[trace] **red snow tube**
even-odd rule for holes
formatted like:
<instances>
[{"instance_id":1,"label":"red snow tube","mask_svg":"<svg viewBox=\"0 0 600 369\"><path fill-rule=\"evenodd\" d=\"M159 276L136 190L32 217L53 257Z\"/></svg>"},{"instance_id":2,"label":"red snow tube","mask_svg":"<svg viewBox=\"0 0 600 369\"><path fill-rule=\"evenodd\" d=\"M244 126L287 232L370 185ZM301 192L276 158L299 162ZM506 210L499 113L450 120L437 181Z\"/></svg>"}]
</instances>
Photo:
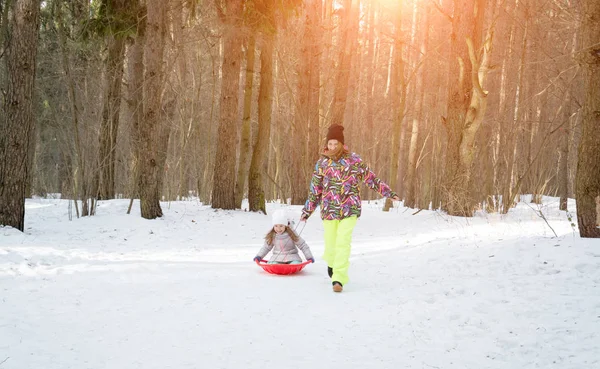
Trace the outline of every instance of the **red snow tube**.
<instances>
[{"instance_id":1,"label":"red snow tube","mask_svg":"<svg viewBox=\"0 0 600 369\"><path fill-rule=\"evenodd\" d=\"M298 264L267 264L269 260L263 260L259 261L256 261L256 264L263 268L262 269L271 274L283 275L287 275L294 274L301 271L307 264L311 263L311 261L306 261L302 263Z\"/></svg>"}]
</instances>

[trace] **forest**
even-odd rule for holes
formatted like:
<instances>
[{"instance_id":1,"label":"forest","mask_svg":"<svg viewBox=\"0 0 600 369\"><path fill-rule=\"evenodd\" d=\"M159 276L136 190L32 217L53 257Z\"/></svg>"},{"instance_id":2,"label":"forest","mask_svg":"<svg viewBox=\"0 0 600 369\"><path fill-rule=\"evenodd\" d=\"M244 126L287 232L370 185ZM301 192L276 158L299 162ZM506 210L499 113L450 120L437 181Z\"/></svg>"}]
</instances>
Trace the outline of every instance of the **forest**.
<instances>
[{"instance_id":1,"label":"forest","mask_svg":"<svg viewBox=\"0 0 600 369\"><path fill-rule=\"evenodd\" d=\"M314 165L324 147L328 126L339 123L345 127L345 143L400 195L404 207L438 210L454 216L471 217L478 211L508 213L525 193L537 204L545 195L560 198L560 208L567 213L567 198L575 198L580 236L600 238L600 1L592 0L0 0L0 85L3 97L0 113L0 224L24 230L25 198L58 194L72 201L76 216L94 216L98 201L121 198L140 199L141 216L150 220L162 216L161 202L195 198L215 209L240 209L247 198L249 211L266 212L266 202L280 201L295 205L305 203ZM376 192L364 191L364 200L375 199ZM384 210L397 205L388 200Z\"/></svg>"}]
</instances>

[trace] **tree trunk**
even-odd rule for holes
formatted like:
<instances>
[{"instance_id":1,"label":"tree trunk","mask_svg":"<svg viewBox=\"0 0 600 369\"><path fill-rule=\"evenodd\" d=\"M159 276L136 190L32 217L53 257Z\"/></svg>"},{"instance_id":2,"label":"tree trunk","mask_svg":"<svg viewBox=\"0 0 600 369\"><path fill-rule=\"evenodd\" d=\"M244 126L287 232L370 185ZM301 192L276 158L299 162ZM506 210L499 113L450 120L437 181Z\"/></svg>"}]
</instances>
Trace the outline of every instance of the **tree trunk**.
<instances>
[{"instance_id":1,"label":"tree trunk","mask_svg":"<svg viewBox=\"0 0 600 369\"><path fill-rule=\"evenodd\" d=\"M321 147L319 135L319 119L320 73L319 67L320 47L320 14L321 0L307 0L305 8L304 33L302 38L301 57L298 82L296 107L294 119L293 139L286 144L293 146L290 166L291 188L291 204L303 204L306 198L308 182L312 173L312 168L319 155L319 151Z\"/></svg>"},{"instance_id":2,"label":"tree trunk","mask_svg":"<svg viewBox=\"0 0 600 369\"><path fill-rule=\"evenodd\" d=\"M393 66L392 81L391 80L392 88L391 99L393 104L394 114L392 133L392 140L390 166L390 180L389 184L392 189L397 191L399 162L399 156L403 148L401 134L405 111L406 99L406 84L404 67L404 61L402 57L402 48L403 44L402 31L402 14L400 10L396 16L394 52L393 56L394 60ZM393 206L393 201L387 197L382 211L389 211Z\"/></svg>"},{"instance_id":3,"label":"tree trunk","mask_svg":"<svg viewBox=\"0 0 600 369\"><path fill-rule=\"evenodd\" d=\"M176 51L179 56L177 60L177 79L179 82L179 90L174 98L176 99L176 109L177 113L174 119L179 122L179 135L178 139L179 145L173 144L174 153L173 157L177 159L175 167L179 172L177 177L173 175L170 180L177 178L178 183L174 184L177 188L176 199L182 199L190 197L191 183L191 178L194 174L192 165L196 159L193 155L193 148L197 135L198 129L194 115L196 106L201 101L195 97L190 98L189 95L196 94L199 89L194 88L195 79L193 69L188 67L190 58L190 54L185 43L186 18L187 12L186 4L187 0L176 0L174 6L171 11L172 30L172 36Z\"/></svg>"},{"instance_id":4,"label":"tree trunk","mask_svg":"<svg viewBox=\"0 0 600 369\"><path fill-rule=\"evenodd\" d=\"M140 156L138 160L140 167L139 185L141 212L142 217L148 219L154 219L163 215L160 203L162 178L164 174L164 167L160 165L162 160L160 149L164 147L163 141L162 112L162 97L164 72L163 59L166 31L166 4L161 0L147 0L147 9L144 82L145 86L145 99L143 117L140 123Z\"/></svg>"},{"instance_id":5,"label":"tree trunk","mask_svg":"<svg viewBox=\"0 0 600 369\"><path fill-rule=\"evenodd\" d=\"M249 173L248 185L249 189L248 199L250 211L266 213L265 193L262 173L265 165L265 155L268 149L269 142L272 110L273 98L273 53L274 35L268 32L263 35L263 42L261 46L260 60L261 64L261 73L258 102L258 119L259 123L257 139L253 152Z\"/></svg>"},{"instance_id":6,"label":"tree trunk","mask_svg":"<svg viewBox=\"0 0 600 369\"><path fill-rule=\"evenodd\" d=\"M416 197L417 189L417 179L416 174L417 158L417 148L419 133L419 125L424 126L423 118L424 82L424 77L427 72L426 63L425 59L425 63L418 69L415 83L416 99L416 116L413 120L411 139L409 149L407 174L405 184L405 206L413 208L417 205ZM426 58L429 34L429 7L427 6L423 16L419 23L423 24L423 34L420 47L420 54L421 58ZM417 6L415 2L414 8L414 12L417 13ZM416 44L416 37L413 37L413 43ZM413 65L417 65L418 61L414 61Z\"/></svg>"},{"instance_id":7,"label":"tree trunk","mask_svg":"<svg viewBox=\"0 0 600 369\"><path fill-rule=\"evenodd\" d=\"M493 139L492 160L494 168L494 204L495 210L501 210L501 202L502 198L498 193L505 193L509 165L510 138L513 128L509 121L513 121L507 113L511 111L509 95L510 87L515 84L509 82L513 72L511 68L517 48L516 43L516 26L518 22L517 10L518 6L518 0L506 5L509 17L511 20L509 30L505 34L506 41L502 44L507 45L501 58L502 62L500 77L500 85L498 91L497 115L500 121L494 126Z\"/></svg>"},{"instance_id":8,"label":"tree trunk","mask_svg":"<svg viewBox=\"0 0 600 369\"><path fill-rule=\"evenodd\" d=\"M200 121L200 130L202 131L200 145L202 152L198 170L200 174L197 183L197 190L201 202L205 204L210 204L213 185L213 177L215 165L216 144L216 133L219 128L218 120L220 117L215 112L220 96L219 85L222 80L222 74L220 70L222 68L223 50L223 45L224 41L222 37L218 43L217 49L219 53L211 58L211 72L212 76L211 81L212 86L209 105L210 116Z\"/></svg>"},{"instance_id":9,"label":"tree trunk","mask_svg":"<svg viewBox=\"0 0 600 369\"><path fill-rule=\"evenodd\" d=\"M305 15L306 19L304 23L304 34L300 48L300 59L299 63L294 118L289 142L286 144L290 146L291 155L290 162L286 169L290 171L291 183L291 205L302 205L306 199L306 191L308 184L307 172L304 167L306 163L305 159L307 152L307 134L309 131L309 122L311 71L311 43L315 41L311 37L311 26L308 20L308 12Z\"/></svg>"},{"instance_id":10,"label":"tree trunk","mask_svg":"<svg viewBox=\"0 0 600 369\"><path fill-rule=\"evenodd\" d=\"M443 203L442 208L451 215L470 216L470 206L468 202L467 184L468 180L467 175L460 166L459 148L465 117L472 91L468 83L468 77L472 72L472 66L467 62L468 52L465 40L470 37L473 21L473 3L466 0L455 0L451 37L450 66L449 75L450 79L448 99L447 117L444 122L447 134L446 173Z\"/></svg>"},{"instance_id":11,"label":"tree trunk","mask_svg":"<svg viewBox=\"0 0 600 369\"><path fill-rule=\"evenodd\" d=\"M514 107L511 130L508 136L509 137L508 144L508 163L502 198L502 206L501 213L506 215L513 206L517 195L519 193L522 181L522 177L515 168L518 150L519 126L522 122L521 111L521 105L523 101L524 87L524 75L526 64L528 31L529 21L529 17L526 15L519 67L518 70Z\"/></svg>"},{"instance_id":12,"label":"tree trunk","mask_svg":"<svg viewBox=\"0 0 600 369\"><path fill-rule=\"evenodd\" d=\"M307 9L310 34L309 39L312 40L310 52L310 64L309 103L308 116L307 151L305 161L306 179L310 178L314 164L317 160L320 154L321 143L320 132L320 122L321 120L319 103L320 99L321 81L320 58L322 51L322 21L321 16L322 0L311 0L308 4ZM307 193L305 188L305 194Z\"/></svg>"},{"instance_id":13,"label":"tree trunk","mask_svg":"<svg viewBox=\"0 0 600 369\"><path fill-rule=\"evenodd\" d=\"M273 163L273 171L268 172L272 180L263 183L263 188L265 189L265 193L273 193L272 197L265 197L265 201L272 200L280 200L285 203L288 197L283 188L283 183L286 176L283 169L285 164L289 162L287 159L289 153L285 153L285 145L284 141L285 137L292 137L290 134L290 126L285 128L272 131L270 141L272 148L273 146L274 157L269 160L272 165ZM275 66L273 75L271 78L272 81L276 81L277 68ZM275 96L275 88L274 86L271 95ZM272 188L272 191L268 191L268 188ZM274 120L272 116L270 120Z\"/></svg>"},{"instance_id":14,"label":"tree trunk","mask_svg":"<svg viewBox=\"0 0 600 369\"><path fill-rule=\"evenodd\" d=\"M600 238L600 128L600 78L600 33L600 2L593 0L584 0L582 14L582 41L580 57L580 62L584 68L585 98L583 109L582 136L579 144L576 183L577 216L580 236L588 238Z\"/></svg>"},{"instance_id":15,"label":"tree trunk","mask_svg":"<svg viewBox=\"0 0 600 369\"><path fill-rule=\"evenodd\" d=\"M448 115L445 123L448 138L444 195L442 208L450 215L465 216L472 216L474 208L473 202L469 194L469 187L471 171L471 165L474 153L474 138L483 118L485 111L485 99L487 94L483 92L479 66L479 57L475 52L479 50L481 43L482 24L485 13L485 0L455 0L452 22L451 45L451 65L450 76L455 79L451 80L449 93L448 108Z\"/></svg>"},{"instance_id":16,"label":"tree trunk","mask_svg":"<svg viewBox=\"0 0 600 369\"><path fill-rule=\"evenodd\" d=\"M222 66L222 81L220 101L220 119L219 123L217 149L213 174L212 209L236 209L235 197L236 171L236 146L238 110L239 104L238 98L240 79L240 72L242 56L241 43L242 39L238 29L237 20L242 14L242 0L227 0L227 13L225 17L224 42L224 54Z\"/></svg>"},{"instance_id":17,"label":"tree trunk","mask_svg":"<svg viewBox=\"0 0 600 369\"><path fill-rule=\"evenodd\" d=\"M113 24L108 39L108 52L105 64L104 85L105 93L102 114L102 120L99 139L99 150L98 165L99 183L97 183L98 193L98 199L113 199L115 195L115 177L116 145L121 102L121 92L125 46L125 36L118 34L124 30ZM123 15L129 5L126 0L113 0L108 2L106 17L110 20Z\"/></svg>"},{"instance_id":18,"label":"tree trunk","mask_svg":"<svg viewBox=\"0 0 600 369\"><path fill-rule=\"evenodd\" d=\"M71 121L73 128L74 137L73 138L77 160L72 163L76 166L73 170L73 190L75 203L80 198L82 202L82 207L81 216L85 216L89 215L89 208L88 203L89 193L88 180L87 176L80 132L80 110L77 98L75 77L72 74L71 65L67 48L67 30L64 23L62 12L59 7L57 13L57 36L60 49L62 65L65 76L70 107ZM77 206L77 218L80 215Z\"/></svg>"},{"instance_id":19,"label":"tree trunk","mask_svg":"<svg viewBox=\"0 0 600 369\"><path fill-rule=\"evenodd\" d=\"M0 47L3 51L8 45L6 43L6 37L8 34L7 29L8 31L8 24L10 23L9 18L9 11L11 8L11 1L4 1L0 3Z\"/></svg>"},{"instance_id":20,"label":"tree trunk","mask_svg":"<svg viewBox=\"0 0 600 369\"><path fill-rule=\"evenodd\" d=\"M361 70L366 74L366 115L364 124L366 129L369 133L370 143L365 140L358 140L363 145L360 148L361 152L366 147L371 147L370 153L365 153L373 164L376 158L376 149L377 145L372 144L378 140L377 134L378 130L374 126L374 81L376 72L374 67L375 59L375 34L374 30L375 26L374 22L375 16L375 2L371 2L368 8L368 23L367 40L368 44L367 48L367 52L365 56L364 69L362 68L358 69L357 77L352 80L360 80ZM357 56L357 61L361 58ZM373 194L369 191L369 195Z\"/></svg>"},{"instance_id":21,"label":"tree trunk","mask_svg":"<svg viewBox=\"0 0 600 369\"><path fill-rule=\"evenodd\" d=\"M9 13L8 27L10 33L5 50L6 68L4 96L0 121L0 179L0 224L13 227L21 231L24 231L25 199L25 193L31 169L27 166L30 143L35 137L33 133L34 127L33 102L39 24L40 0L15 0Z\"/></svg>"},{"instance_id":22,"label":"tree trunk","mask_svg":"<svg viewBox=\"0 0 600 369\"><path fill-rule=\"evenodd\" d=\"M351 63L356 37L354 37L354 29L358 26L354 24L354 12L358 12L358 5L359 0L345 0L343 9L344 19L343 23L344 27L341 31L340 51L333 99L332 124L344 125L344 115L347 99L349 78L351 70Z\"/></svg>"},{"instance_id":23,"label":"tree trunk","mask_svg":"<svg viewBox=\"0 0 600 369\"><path fill-rule=\"evenodd\" d=\"M242 202L246 187L248 175L248 165L250 154L251 130L251 122L252 102L255 58L256 46L255 36L252 32L248 38L246 57L246 66L243 113L239 155L236 187L235 192L236 203L238 208L241 208Z\"/></svg>"},{"instance_id":24,"label":"tree trunk","mask_svg":"<svg viewBox=\"0 0 600 369\"><path fill-rule=\"evenodd\" d=\"M558 194L560 198L560 203L559 208L563 211L568 211L568 184L569 180L568 169L569 147L570 139L570 124L569 124L571 112L570 105L571 107L571 97L569 92L566 92L565 101L563 105L562 127L559 131L559 138L560 142L559 151L559 160L557 178L558 176Z\"/></svg>"},{"instance_id":25,"label":"tree trunk","mask_svg":"<svg viewBox=\"0 0 600 369\"><path fill-rule=\"evenodd\" d=\"M143 112L143 79L144 67L143 63L144 53L143 49L145 44L146 16L144 9L139 7L139 2L136 2L137 16L137 33L134 38L133 43L129 48L127 65L128 69L127 91L128 97L126 101L130 113L129 118L131 136L132 156L132 161L131 165L133 174L130 180L130 191L131 201L127 213L129 214L133 203L133 199L139 197L140 169L140 162L141 158L140 149L141 145L140 132L140 128Z\"/></svg>"}]
</instances>

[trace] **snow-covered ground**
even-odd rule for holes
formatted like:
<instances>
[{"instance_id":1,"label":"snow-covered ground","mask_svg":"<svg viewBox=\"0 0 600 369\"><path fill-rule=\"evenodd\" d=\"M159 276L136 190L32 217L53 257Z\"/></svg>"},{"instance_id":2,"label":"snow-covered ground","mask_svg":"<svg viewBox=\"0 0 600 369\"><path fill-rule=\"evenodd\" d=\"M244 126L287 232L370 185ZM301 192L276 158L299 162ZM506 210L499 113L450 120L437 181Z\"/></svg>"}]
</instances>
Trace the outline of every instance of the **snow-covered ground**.
<instances>
[{"instance_id":1,"label":"snow-covered ground","mask_svg":"<svg viewBox=\"0 0 600 369\"><path fill-rule=\"evenodd\" d=\"M397 208L388 213L381 212L381 202L367 202L354 234L351 279L341 294L332 293L324 262L320 258L295 276L270 276L252 262L271 223L268 216L241 211L216 211L195 201L163 203L164 218L150 221L140 218L137 203L133 215L126 215L128 200L101 201L96 216L68 221L68 202L56 199L27 200L25 234L7 227L0 228L0 369L60 369L269 368L361 369L368 368L474 368L527 368L600 369L600 239L581 239L564 212L558 211L558 199L545 197L543 206L521 203L506 216L481 214L469 219L451 217L438 212ZM312 216L302 233L316 256L323 252L322 226L318 216ZM269 212L283 206L299 218L301 207L269 204ZM535 214L540 208L550 224ZM576 203L570 202L572 215Z\"/></svg>"}]
</instances>

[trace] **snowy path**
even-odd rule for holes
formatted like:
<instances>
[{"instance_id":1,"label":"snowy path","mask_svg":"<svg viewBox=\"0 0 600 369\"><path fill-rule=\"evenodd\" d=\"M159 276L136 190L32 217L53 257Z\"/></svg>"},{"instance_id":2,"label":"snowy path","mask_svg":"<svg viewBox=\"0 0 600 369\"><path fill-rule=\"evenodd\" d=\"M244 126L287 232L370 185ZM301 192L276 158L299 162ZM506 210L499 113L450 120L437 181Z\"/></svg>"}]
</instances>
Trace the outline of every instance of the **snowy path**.
<instances>
[{"instance_id":1,"label":"snowy path","mask_svg":"<svg viewBox=\"0 0 600 369\"><path fill-rule=\"evenodd\" d=\"M52 212L28 212L32 229L24 235L12 230L0 230L0 369L115 368L343 368L532 368L591 369L600 367L600 243L575 237L567 221L550 211L559 238L551 238L547 226L524 210L510 219L480 218L466 222L444 218L430 212L413 216L407 213L382 214L368 208L354 236L351 281L342 294L333 294L321 259L298 276L286 277L268 275L249 261L258 249L267 220L253 213L215 213L205 209L189 209L189 204L175 204L163 220L149 222L119 215L123 204L109 203L116 206L113 215L69 222ZM303 235L318 256L322 250L319 222L312 218Z\"/></svg>"}]
</instances>

